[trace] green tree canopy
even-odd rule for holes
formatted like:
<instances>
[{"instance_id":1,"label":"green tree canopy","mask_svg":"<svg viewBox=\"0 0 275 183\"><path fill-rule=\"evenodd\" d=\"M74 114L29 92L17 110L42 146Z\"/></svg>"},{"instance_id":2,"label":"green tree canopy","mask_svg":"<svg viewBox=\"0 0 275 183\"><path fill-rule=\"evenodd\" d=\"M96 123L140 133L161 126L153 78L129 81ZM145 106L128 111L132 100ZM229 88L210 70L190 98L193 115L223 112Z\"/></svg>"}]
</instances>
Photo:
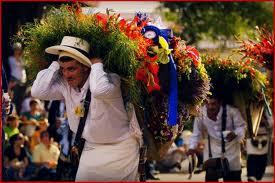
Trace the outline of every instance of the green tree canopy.
<instances>
[{"instance_id":1,"label":"green tree canopy","mask_svg":"<svg viewBox=\"0 0 275 183\"><path fill-rule=\"evenodd\" d=\"M265 25L272 29L273 27L273 2L162 2L162 8L168 8L169 11L164 11L164 15L167 20L175 22L181 26L177 33L181 34L189 43L193 43L205 37L210 38L214 40L223 40L231 38L235 35L240 35L251 34L256 26L261 26Z\"/></svg>"}]
</instances>

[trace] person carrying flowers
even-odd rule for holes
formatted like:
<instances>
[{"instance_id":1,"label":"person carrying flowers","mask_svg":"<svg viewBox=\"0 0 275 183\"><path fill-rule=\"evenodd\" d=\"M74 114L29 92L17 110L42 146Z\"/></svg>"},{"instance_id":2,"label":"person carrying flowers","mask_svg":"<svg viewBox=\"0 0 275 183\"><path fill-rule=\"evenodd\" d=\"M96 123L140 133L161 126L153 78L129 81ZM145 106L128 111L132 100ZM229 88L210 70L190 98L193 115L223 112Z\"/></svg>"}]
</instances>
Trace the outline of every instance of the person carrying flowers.
<instances>
[{"instance_id":1,"label":"person carrying flowers","mask_svg":"<svg viewBox=\"0 0 275 183\"><path fill-rule=\"evenodd\" d=\"M209 89L209 79L196 49L186 46L184 42L174 38L171 30L150 25L151 19L137 15L131 20L122 19L119 14L112 14L107 8L106 13L84 13L80 7L68 6L63 6L59 9L53 9L46 14L39 24L30 24L21 29L20 35L15 36L15 40L24 40L26 47L25 55L31 79L40 71L34 83L33 94L39 98L56 100L65 99L70 127L76 134L78 140L80 135L86 140L79 167L76 180L136 180L137 169L139 169L140 180L145 180L143 168L137 168L139 160L139 166L143 166L146 154L148 159L156 159L161 158L169 148L175 138L182 130L184 122L192 115L190 108L196 108L202 104ZM53 62L50 66L46 66L54 59L43 52L45 51L59 56L58 62ZM109 151L112 155L99 162L97 157L105 152ZM79 38L78 44L70 43L68 35ZM83 121L87 121L83 133L78 133L80 128ZM89 43L93 57L91 61L86 48ZM91 92L91 103L89 106L89 95L85 95L87 90ZM50 46L59 44L64 36L61 46L52 48ZM85 112L88 106L90 107L86 120ZM75 55L75 47L82 53ZM64 22L65 26L60 26L60 22ZM153 142L147 145L145 140ZM131 134L135 135L136 139L131 138ZM82 62L82 66L75 63ZM47 70L39 71L47 67ZM109 73L117 74L107 74L103 69ZM137 157L140 151L140 158ZM142 133L139 126L143 129Z\"/></svg>"},{"instance_id":2,"label":"person carrying flowers","mask_svg":"<svg viewBox=\"0 0 275 183\"><path fill-rule=\"evenodd\" d=\"M206 105L202 108L202 112L199 116L195 118L193 129L193 133L190 138L190 142L188 154L194 154L200 139L207 139L205 144L204 155L204 169L206 170L205 181L218 181L219 178L223 178L224 181L241 181L241 147L240 143L244 137L245 133L245 122L239 110L229 105L222 104L222 100L217 94L213 94L209 99Z\"/></svg>"},{"instance_id":3,"label":"person carrying flowers","mask_svg":"<svg viewBox=\"0 0 275 183\"><path fill-rule=\"evenodd\" d=\"M106 73L103 69L102 59L90 57L90 46L88 42L78 37L64 36L60 45L48 47L45 51L51 54L58 55L58 61L53 61L49 67L39 72L33 84L31 92L33 96L45 100L65 100L70 129L78 136L78 129L81 119L86 118L86 122L82 134L80 132L81 142L85 141L79 162L75 180L78 181L138 181L139 149L139 141L133 136L131 125L136 122L135 113L129 121L123 102L120 86L120 78L117 74L111 73ZM90 96L90 105L85 107L85 103L89 103Z\"/></svg>"}]
</instances>

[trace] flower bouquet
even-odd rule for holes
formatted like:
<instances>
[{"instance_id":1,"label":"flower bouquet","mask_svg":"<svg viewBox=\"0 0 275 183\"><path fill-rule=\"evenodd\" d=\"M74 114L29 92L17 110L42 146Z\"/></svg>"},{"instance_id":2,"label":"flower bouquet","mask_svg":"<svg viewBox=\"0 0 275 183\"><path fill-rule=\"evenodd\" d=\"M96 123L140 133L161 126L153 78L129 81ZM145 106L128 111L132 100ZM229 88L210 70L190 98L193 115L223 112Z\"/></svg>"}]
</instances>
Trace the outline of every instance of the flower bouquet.
<instances>
[{"instance_id":1,"label":"flower bouquet","mask_svg":"<svg viewBox=\"0 0 275 183\"><path fill-rule=\"evenodd\" d=\"M211 79L212 84L214 89L221 94L224 99L229 98L229 104L233 93L242 93L247 100L254 101L262 101L264 100L263 96L262 89L269 85L268 81L265 74L261 72L252 64L250 59L243 61L236 61L229 59L222 59L218 57L212 56L203 56L203 62L208 73Z\"/></svg>"},{"instance_id":2,"label":"flower bouquet","mask_svg":"<svg viewBox=\"0 0 275 183\"><path fill-rule=\"evenodd\" d=\"M244 41L246 40L240 40L238 41L242 44L241 45L238 51L245 56L242 58L249 58L253 60L254 64L265 67L268 69L272 70L273 69L274 59L274 44L273 33L269 32L266 28L257 28L257 41L250 40Z\"/></svg>"}]
</instances>

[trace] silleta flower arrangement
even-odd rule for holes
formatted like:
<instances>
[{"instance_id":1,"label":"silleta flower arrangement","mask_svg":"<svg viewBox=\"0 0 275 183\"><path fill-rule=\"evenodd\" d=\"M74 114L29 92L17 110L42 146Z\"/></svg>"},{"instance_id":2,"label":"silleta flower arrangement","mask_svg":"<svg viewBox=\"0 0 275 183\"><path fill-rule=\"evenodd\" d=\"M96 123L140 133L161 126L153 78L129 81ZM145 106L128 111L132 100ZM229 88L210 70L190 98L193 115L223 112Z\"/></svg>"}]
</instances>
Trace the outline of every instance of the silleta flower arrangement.
<instances>
[{"instance_id":1,"label":"silleta flower arrangement","mask_svg":"<svg viewBox=\"0 0 275 183\"><path fill-rule=\"evenodd\" d=\"M252 64L250 59L238 61L236 61L229 59L223 59L218 57L212 56L203 56L203 63L205 64L207 72L211 78L211 82L213 86L215 91L219 93L221 97L222 97L230 103L230 100L232 103L232 95L242 93L246 101L255 101L259 102L264 100L263 91L269 84L265 74L261 72L256 68L254 64Z\"/></svg>"},{"instance_id":2,"label":"silleta flower arrangement","mask_svg":"<svg viewBox=\"0 0 275 183\"><path fill-rule=\"evenodd\" d=\"M240 40L241 45L239 50L238 51L244 55L244 58L248 58L252 59L255 64L266 67L266 68L271 70L273 69L274 59L274 44L273 33L269 32L266 28L257 28L257 41L254 41L250 39L246 41L244 40Z\"/></svg>"},{"instance_id":3,"label":"silleta flower arrangement","mask_svg":"<svg viewBox=\"0 0 275 183\"><path fill-rule=\"evenodd\" d=\"M25 45L25 60L28 67L28 75L30 79L34 78L38 71L46 67L54 58L50 55L45 54L45 48L54 45L60 44L63 37L68 35L82 38L90 43L92 55L103 59L106 72L114 72L121 76L122 80L122 89L125 98L135 105L144 106L143 102L155 97L164 96L165 100L161 100L162 105L155 101L145 108L145 112L149 113L148 121L150 131L154 134L155 140L162 142L171 141L178 133L182 128L184 120L190 116L190 109L195 108L202 104L209 90L209 79L203 64L201 63L198 51L194 48L186 45L180 38L160 36L155 36L150 28L161 31L150 25L150 18L138 14L131 20L126 20L120 17L120 14L112 13L107 10L105 15L101 13L89 14L84 14L78 4L71 6L62 6L58 9L54 8L44 15L42 19L34 23L23 26L20 31L15 37L15 41L23 42ZM179 103L176 107L177 113L177 130L173 127L168 125L167 121L169 109L167 104L171 101L169 89L171 80L169 70L171 70L171 61L173 57L176 69L176 75L175 79L178 84L177 88ZM155 128L152 122L155 117L162 118L158 129ZM151 107L158 113L150 113ZM181 113L184 110L184 117L182 120Z\"/></svg>"},{"instance_id":4,"label":"silleta flower arrangement","mask_svg":"<svg viewBox=\"0 0 275 183\"><path fill-rule=\"evenodd\" d=\"M273 104L273 97L274 93L273 84L273 78L274 50L274 36L273 32L271 32L265 27L256 27L256 37L253 41L252 39L246 40L242 40L238 38L238 39L241 44L240 48L236 51L243 55L243 61L244 59L247 63L248 62L255 67L259 68L263 67L266 68L265 71L268 80L268 84L265 88L265 92L267 97L266 103L270 103L271 107Z\"/></svg>"}]
</instances>

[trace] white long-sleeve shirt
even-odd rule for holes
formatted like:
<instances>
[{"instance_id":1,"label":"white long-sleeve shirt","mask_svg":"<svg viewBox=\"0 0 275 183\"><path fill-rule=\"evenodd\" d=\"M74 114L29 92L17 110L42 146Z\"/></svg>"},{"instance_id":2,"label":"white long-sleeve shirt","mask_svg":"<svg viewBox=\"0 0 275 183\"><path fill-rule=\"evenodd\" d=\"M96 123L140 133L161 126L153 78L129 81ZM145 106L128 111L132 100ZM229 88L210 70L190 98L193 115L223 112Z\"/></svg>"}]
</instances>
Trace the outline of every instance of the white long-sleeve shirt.
<instances>
[{"instance_id":1,"label":"white long-sleeve shirt","mask_svg":"<svg viewBox=\"0 0 275 183\"><path fill-rule=\"evenodd\" d=\"M223 110L221 106L216 121L211 120L207 115L207 110L205 105L202 109L200 116L195 118L193 129L193 133L189 141L189 149L196 149L198 144L201 139L205 139L204 157L204 161L209 160L208 139L208 134L210 138L210 146L213 158L221 157L222 153L221 136L222 120L222 116ZM227 116L226 129L224 130L234 131L237 136L234 140L225 143L225 157L227 157L230 165L231 170L241 170L241 159L240 141L244 138L245 132L245 122L241 115L239 110L228 105L227 106Z\"/></svg>"},{"instance_id":2,"label":"white long-sleeve shirt","mask_svg":"<svg viewBox=\"0 0 275 183\"><path fill-rule=\"evenodd\" d=\"M90 74L88 79L79 92L69 86L67 82L58 74L59 66L58 62L54 61L48 68L39 72L33 85L31 90L32 96L45 100L65 100L65 102L68 118L70 128L75 134L79 123L79 118L74 112L76 107L80 105L85 98L87 90L90 89L91 93L91 102L85 126L82 136L84 138L90 143L115 143L124 140L130 136L129 129L129 122L122 98L120 86L120 77L116 74L108 74L104 72L102 63L97 63L92 65Z\"/></svg>"},{"instance_id":3,"label":"white long-sleeve shirt","mask_svg":"<svg viewBox=\"0 0 275 183\"><path fill-rule=\"evenodd\" d=\"M9 62L8 62L11 72L11 76L13 77L22 83L26 83L27 78L26 75L26 71L23 64L23 62L20 58L20 61L16 61L15 57L14 56L10 56L9 58Z\"/></svg>"}]
</instances>

